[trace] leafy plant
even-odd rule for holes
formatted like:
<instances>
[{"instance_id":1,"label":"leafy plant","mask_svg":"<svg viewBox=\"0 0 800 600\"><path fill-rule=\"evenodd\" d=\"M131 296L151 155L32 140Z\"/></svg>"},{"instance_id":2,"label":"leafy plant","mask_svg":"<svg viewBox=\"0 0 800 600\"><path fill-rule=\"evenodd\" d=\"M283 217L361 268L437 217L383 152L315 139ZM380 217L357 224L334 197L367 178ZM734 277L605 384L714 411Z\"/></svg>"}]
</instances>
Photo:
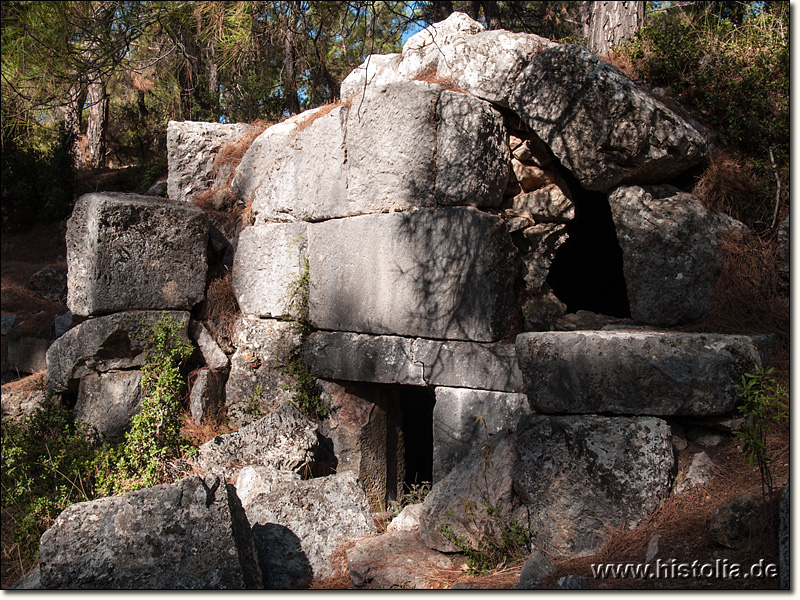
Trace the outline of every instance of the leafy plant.
<instances>
[{"instance_id":1,"label":"leafy plant","mask_svg":"<svg viewBox=\"0 0 800 600\"><path fill-rule=\"evenodd\" d=\"M787 406L785 400L789 392L776 381L773 375L773 368L756 367L754 373L745 373L738 384L734 386L738 394L740 403L737 407L747 422L735 433L736 439L742 442L743 451L747 458L750 466L758 465L761 473L762 483L762 491L765 501L772 496L772 480L769 468L770 457L767 450L767 439L773 425L781 422L788 418Z\"/></svg>"},{"instance_id":2,"label":"leafy plant","mask_svg":"<svg viewBox=\"0 0 800 600\"><path fill-rule=\"evenodd\" d=\"M260 405L260 401L263 388L262 384L258 383L254 388L253 393L242 401L243 406L241 410L245 414L254 418L257 419L264 415Z\"/></svg>"},{"instance_id":3,"label":"leafy plant","mask_svg":"<svg viewBox=\"0 0 800 600\"><path fill-rule=\"evenodd\" d=\"M316 389L316 380L306 367L301 356L297 355L282 368L283 375L294 380L294 385L283 383L282 388L293 393L291 404L311 419L323 418L329 414L331 409L330 403L321 398Z\"/></svg>"},{"instance_id":4,"label":"leafy plant","mask_svg":"<svg viewBox=\"0 0 800 600\"><path fill-rule=\"evenodd\" d=\"M293 313L297 321L306 326L309 324L309 291L310 287L309 270L309 261L307 256L304 256L302 270L298 277L290 283L288 292L290 313Z\"/></svg>"}]
</instances>

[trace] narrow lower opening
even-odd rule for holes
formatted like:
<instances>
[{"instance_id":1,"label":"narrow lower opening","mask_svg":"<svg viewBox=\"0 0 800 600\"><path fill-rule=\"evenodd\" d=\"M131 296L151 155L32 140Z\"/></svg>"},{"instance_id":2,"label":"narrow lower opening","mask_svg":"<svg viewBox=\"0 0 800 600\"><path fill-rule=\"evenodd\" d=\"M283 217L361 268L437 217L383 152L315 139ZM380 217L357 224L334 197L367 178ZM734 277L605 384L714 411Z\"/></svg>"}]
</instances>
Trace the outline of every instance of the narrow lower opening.
<instances>
[{"instance_id":1,"label":"narrow lower opening","mask_svg":"<svg viewBox=\"0 0 800 600\"><path fill-rule=\"evenodd\" d=\"M433 388L410 386L400 386L400 402L402 413L402 427L404 451L405 475L403 482L406 490L425 482L431 482L433 477L433 410L435 402L435 397Z\"/></svg>"}]
</instances>

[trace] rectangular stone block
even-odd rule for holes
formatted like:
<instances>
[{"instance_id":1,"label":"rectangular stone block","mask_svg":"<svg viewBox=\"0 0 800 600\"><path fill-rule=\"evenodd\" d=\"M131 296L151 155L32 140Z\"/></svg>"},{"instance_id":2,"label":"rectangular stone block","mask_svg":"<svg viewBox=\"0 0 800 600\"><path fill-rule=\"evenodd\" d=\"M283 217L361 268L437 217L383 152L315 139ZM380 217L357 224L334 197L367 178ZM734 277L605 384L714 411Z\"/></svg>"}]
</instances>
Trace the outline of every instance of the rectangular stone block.
<instances>
[{"instance_id":1,"label":"rectangular stone block","mask_svg":"<svg viewBox=\"0 0 800 600\"><path fill-rule=\"evenodd\" d=\"M671 415L713 416L733 410L737 394L734 388L744 373L762 364L758 350L750 337L737 335L616 331L524 332L516 338L517 353L532 409L542 413L599 413L664 416Z\"/></svg>"},{"instance_id":2,"label":"rectangular stone block","mask_svg":"<svg viewBox=\"0 0 800 600\"><path fill-rule=\"evenodd\" d=\"M453 470L461 460L467 457L472 450L476 450L494 434L501 431L514 432L520 419L531 412L526 394L510 393L460 388L437 387L435 391L436 399L433 415L433 483L439 482Z\"/></svg>"},{"instance_id":3,"label":"rectangular stone block","mask_svg":"<svg viewBox=\"0 0 800 600\"><path fill-rule=\"evenodd\" d=\"M195 206L131 194L109 193L91 193L80 197L67 224L68 307L77 316L92 316L133 309L188 310L203 298L207 265L208 222L204 213Z\"/></svg>"},{"instance_id":4,"label":"rectangular stone block","mask_svg":"<svg viewBox=\"0 0 800 600\"><path fill-rule=\"evenodd\" d=\"M304 309L302 296L308 291L302 281L305 275L306 223L271 223L248 227L241 232L234 260L232 282L239 306L243 314L269 318L298 317Z\"/></svg>"},{"instance_id":5,"label":"rectangular stone block","mask_svg":"<svg viewBox=\"0 0 800 600\"><path fill-rule=\"evenodd\" d=\"M408 212L367 215L308 225L310 277L309 305L311 321L320 329L489 342L500 340L508 332L515 304L514 283L520 269L515 249L501 219L472 209L471 208L423 209Z\"/></svg>"}]
</instances>

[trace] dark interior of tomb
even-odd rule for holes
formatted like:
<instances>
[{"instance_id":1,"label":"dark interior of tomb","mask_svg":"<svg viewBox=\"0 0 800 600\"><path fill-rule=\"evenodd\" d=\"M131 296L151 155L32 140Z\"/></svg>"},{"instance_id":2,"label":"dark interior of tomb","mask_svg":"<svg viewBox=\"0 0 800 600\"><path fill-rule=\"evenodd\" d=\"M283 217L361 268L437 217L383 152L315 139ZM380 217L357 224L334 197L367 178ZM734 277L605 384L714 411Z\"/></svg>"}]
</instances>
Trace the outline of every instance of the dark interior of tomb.
<instances>
[{"instance_id":1,"label":"dark interior of tomb","mask_svg":"<svg viewBox=\"0 0 800 600\"><path fill-rule=\"evenodd\" d=\"M412 485L432 481L433 465L433 410L435 402L435 397L433 388L413 386L397 386L399 390L399 396L402 413L402 425L405 453L405 478L404 482L406 489L410 489Z\"/></svg>"},{"instance_id":2,"label":"dark interior of tomb","mask_svg":"<svg viewBox=\"0 0 800 600\"><path fill-rule=\"evenodd\" d=\"M575 179L566 175L575 206L575 218L565 226L569 238L556 252L547 281L556 296L567 305L568 314L584 310L615 317L630 318L630 310L623 272L622 252L616 236L616 232L606 194L587 190L581 187Z\"/></svg>"}]
</instances>

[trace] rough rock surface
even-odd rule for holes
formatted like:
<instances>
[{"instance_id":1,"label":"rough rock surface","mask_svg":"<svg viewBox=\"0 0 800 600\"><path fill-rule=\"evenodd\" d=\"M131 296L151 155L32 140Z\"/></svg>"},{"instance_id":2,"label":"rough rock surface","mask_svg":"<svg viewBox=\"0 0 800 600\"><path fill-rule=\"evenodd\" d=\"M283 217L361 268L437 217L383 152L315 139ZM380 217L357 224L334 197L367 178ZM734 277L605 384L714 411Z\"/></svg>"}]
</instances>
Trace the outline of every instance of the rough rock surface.
<instances>
[{"instance_id":1,"label":"rough rock surface","mask_svg":"<svg viewBox=\"0 0 800 600\"><path fill-rule=\"evenodd\" d=\"M399 70L403 77L412 79L425 73L429 73L436 68L442 54L441 49L445 46L456 41L464 36L484 31L484 27L479 23L462 12L453 12L446 20L433 24L412 36L404 44L402 50L402 61Z\"/></svg>"},{"instance_id":2,"label":"rough rock surface","mask_svg":"<svg viewBox=\"0 0 800 600\"><path fill-rule=\"evenodd\" d=\"M248 227L241 232L234 260L232 280L237 300L243 314L270 318L298 317L301 309L299 296L303 293L301 281L305 275L306 225L302 223L272 223Z\"/></svg>"},{"instance_id":3,"label":"rough rock surface","mask_svg":"<svg viewBox=\"0 0 800 600\"><path fill-rule=\"evenodd\" d=\"M189 403L190 412L194 423L200 425L217 415L224 404L225 374L207 367L199 371L190 392Z\"/></svg>"},{"instance_id":4,"label":"rough rock surface","mask_svg":"<svg viewBox=\"0 0 800 600\"><path fill-rule=\"evenodd\" d=\"M169 170L167 184L167 194L170 199L180 201L190 200L199 193L214 188L227 180L228 173L219 173L215 168L215 160L221 149L228 143L236 143L249 129L249 125L239 124L223 124L207 122L177 121L170 121L167 126L167 154Z\"/></svg>"},{"instance_id":5,"label":"rough rock surface","mask_svg":"<svg viewBox=\"0 0 800 600\"><path fill-rule=\"evenodd\" d=\"M709 532L713 541L728 548L737 549L745 547L750 542L750 525L758 509L758 505L752 496L748 494L736 495L731 502L716 509L709 523Z\"/></svg>"},{"instance_id":6,"label":"rough rock surface","mask_svg":"<svg viewBox=\"0 0 800 600\"><path fill-rule=\"evenodd\" d=\"M748 336L715 334L663 333L644 331L577 331L573 332L541 332L520 334L517 338L517 353L532 409L537 412L552 413L607 413L641 415L684 415L707 416L725 413L733 408L737 395L734 387L740 380L742 375L761 363L757 350Z\"/></svg>"},{"instance_id":7,"label":"rough rock surface","mask_svg":"<svg viewBox=\"0 0 800 600\"><path fill-rule=\"evenodd\" d=\"M266 414L282 403L291 400L295 379L284 371L300 348L302 341L301 327L295 322L241 317L235 324L233 341L237 349L231 358L231 369L225 388L225 402L228 415L232 422L239 425L250 423L262 414Z\"/></svg>"},{"instance_id":8,"label":"rough rock surface","mask_svg":"<svg viewBox=\"0 0 800 600\"><path fill-rule=\"evenodd\" d=\"M200 447L194 461L198 467L207 471L223 472L230 477L236 474L245 465L261 465L283 470L300 472L311 467L319 441L317 433L318 427L291 405L283 404L266 416L234 432L216 437Z\"/></svg>"},{"instance_id":9,"label":"rough rock surface","mask_svg":"<svg viewBox=\"0 0 800 600\"><path fill-rule=\"evenodd\" d=\"M206 366L217 370L228 368L229 361L227 357L209 332L202 323L195 321L191 321L189 327L189 333L192 339L196 344L202 356Z\"/></svg>"},{"instance_id":10,"label":"rough rock surface","mask_svg":"<svg viewBox=\"0 0 800 600\"><path fill-rule=\"evenodd\" d=\"M3 387L0 393L0 410L3 419L8 418L18 418L28 416L34 413L47 399L46 392L37 390L29 391L13 391Z\"/></svg>"},{"instance_id":11,"label":"rough rock surface","mask_svg":"<svg viewBox=\"0 0 800 600\"><path fill-rule=\"evenodd\" d=\"M393 53L384 55L373 54L368 56L364 62L348 74L340 85L340 97L343 101L347 101L359 94L364 92L367 85L378 87L384 87L391 83L403 80L397 69L401 58L401 53Z\"/></svg>"},{"instance_id":12,"label":"rough rock surface","mask_svg":"<svg viewBox=\"0 0 800 600\"><path fill-rule=\"evenodd\" d=\"M144 364L145 345L142 338L145 332L144 323L151 324L165 317L179 321L182 325L181 333L183 341L188 341L188 333L189 313L180 311L144 311L118 313L86 320L68 331L53 343L47 353L47 388L57 393L69 390L76 392L80 378L91 372L104 372L112 370L122 370L140 367Z\"/></svg>"},{"instance_id":13,"label":"rough rock surface","mask_svg":"<svg viewBox=\"0 0 800 600\"><path fill-rule=\"evenodd\" d=\"M343 332L319 332L310 335L304 346L305 361L313 375L321 378L382 383L395 383L408 385L453 386L522 393L525 389L516 358L516 350L514 344L432 340L423 338L412 339L396 336L376 336Z\"/></svg>"},{"instance_id":14,"label":"rough rock surface","mask_svg":"<svg viewBox=\"0 0 800 600\"><path fill-rule=\"evenodd\" d=\"M208 219L198 207L132 194L108 193L89 193L79 198L67 223L68 307L75 315L89 316L134 309L187 310L204 297L207 264Z\"/></svg>"},{"instance_id":15,"label":"rough rock surface","mask_svg":"<svg viewBox=\"0 0 800 600\"><path fill-rule=\"evenodd\" d=\"M492 342L501 339L507 332L515 300L512 283L519 267L511 239L500 218L467 208L448 208L401 213L368 215L313 224L308 227L310 272L310 320L322 329Z\"/></svg>"},{"instance_id":16,"label":"rough rock surface","mask_svg":"<svg viewBox=\"0 0 800 600\"><path fill-rule=\"evenodd\" d=\"M36 373L44 370L47 366L46 356L49 348L54 340L50 337L41 337L30 335L18 335L15 330L7 338L7 364L10 369L22 373Z\"/></svg>"},{"instance_id":17,"label":"rough rock surface","mask_svg":"<svg viewBox=\"0 0 800 600\"><path fill-rule=\"evenodd\" d=\"M346 551L348 566L352 583L357 588L365 587L413 589L426 589L430 584L431 576L426 574L438 569L454 569L454 559L430 549L422 542L417 533L408 531L387 532L381 536L364 538Z\"/></svg>"},{"instance_id":18,"label":"rough rock surface","mask_svg":"<svg viewBox=\"0 0 800 600\"><path fill-rule=\"evenodd\" d=\"M404 506L401 512L388 524L386 532L399 531L415 531L419 529L419 519L423 505L422 503L417 503Z\"/></svg>"},{"instance_id":19,"label":"rough rock surface","mask_svg":"<svg viewBox=\"0 0 800 600\"><path fill-rule=\"evenodd\" d=\"M539 549L534 551L524 564L520 573L520 579L515 589L536 589L542 581L555 570L555 567Z\"/></svg>"},{"instance_id":20,"label":"rough rock surface","mask_svg":"<svg viewBox=\"0 0 800 600\"><path fill-rule=\"evenodd\" d=\"M700 452L695 454L689 467L681 480L681 474L679 473L675 488L675 492L679 494L683 493L697 487L701 487L710 482L714 475L716 468L712 461L705 452Z\"/></svg>"},{"instance_id":21,"label":"rough rock surface","mask_svg":"<svg viewBox=\"0 0 800 600\"><path fill-rule=\"evenodd\" d=\"M517 79L509 104L550 148L563 165L571 171L584 187L590 190L608 191L624 180L645 183L666 181L700 161L708 150L708 143L698 131L667 107L644 92L617 70L582 47L573 45L559 45L535 56Z\"/></svg>"},{"instance_id":22,"label":"rough rock surface","mask_svg":"<svg viewBox=\"0 0 800 600\"><path fill-rule=\"evenodd\" d=\"M565 226L560 224L542 223L525 228L522 232L523 239L520 243L522 258L524 264L523 277L528 290L539 291L543 289L550 271L550 267L558 249L568 238Z\"/></svg>"},{"instance_id":23,"label":"rough rock surface","mask_svg":"<svg viewBox=\"0 0 800 600\"><path fill-rule=\"evenodd\" d=\"M132 418L140 411L143 394L139 386L142 375L142 371L132 370L130 371L112 371L101 373L88 373L80 379L77 402L73 410L75 419L86 423L90 428L91 432L102 440L110 441L120 437L129 428Z\"/></svg>"},{"instance_id":24,"label":"rough rock surface","mask_svg":"<svg viewBox=\"0 0 800 600\"><path fill-rule=\"evenodd\" d=\"M437 203L443 205L467 205L493 207L501 203L508 175L509 150L506 141L506 131L501 114L488 103L468 95L450 91L442 91L438 104L438 122L436 131L435 194Z\"/></svg>"},{"instance_id":25,"label":"rough rock surface","mask_svg":"<svg viewBox=\"0 0 800 600\"><path fill-rule=\"evenodd\" d=\"M663 420L650 417L637 418L586 416L561 416L529 415L519 425L515 434L519 458L513 469L513 487L530 515L530 526L537 532L536 545L550 554L567 556L587 554L599 548L608 536L608 528L619 527L632 528L648 516L669 493L674 462L669 427Z\"/></svg>"},{"instance_id":26,"label":"rough rock surface","mask_svg":"<svg viewBox=\"0 0 800 600\"><path fill-rule=\"evenodd\" d=\"M272 589L299 589L307 586L311 580L332 575L336 568L331 560L344 542L377 533L368 507L367 499L354 473L349 472L308 480L283 480L275 486L275 477L262 468L247 473L243 470L242 475L247 483L242 493L243 505L251 526L262 571L265 575L265 587ZM266 482L262 489L262 478Z\"/></svg>"},{"instance_id":27,"label":"rough rock surface","mask_svg":"<svg viewBox=\"0 0 800 600\"><path fill-rule=\"evenodd\" d=\"M632 317L635 321L660 326L672 326L686 323L700 318L712 308L714 287L722 268L721 242L724 236L743 231L745 226L727 216L715 214L703 207L699 199L669 186L622 186L609 195L609 201L623 258L623 269Z\"/></svg>"},{"instance_id":28,"label":"rough rock surface","mask_svg":"<svg viewBox=\"0 0 800 600\"><path fill-rule=\"evenodd\" d=\"M40 546L40 582L43 589L252 589L260 587L261 578L248 521L232 486L226 486L224 479L212 474L202 478L193 476L170 485L162 485L126 494L72 505L61 513L51 528L43 534Z\"/></svg>"},{"instance_id":29,"label":"rough rock surface","mask_svg":"<svg viewBox=\"0 0 800 600\"><path fill-rule=\"evenodd\" d=\"M436 399L433 414L433 483L440 481L454 469L459 470L458 463L469 455L472 450L478 450L480 446L489 436L501 431L514 432L521 417L531 413L526 394L497 392L460 388L437 387L435 391Z\"/></svg>"},{"instance_id":30,"label":"rough rock surface","mask_svg":"<svg viewBox=\"0 0 800 600\"><path fill-rule=\"evenodd\" d=\"M55 302L60 302L65 299L67 291L67 275L65 267L60 268L46 267L32 275L27 286L43 299Z\"/></svg>"},{"instance_id":31,"label":"rough rock surface","mask_svg":"<svg viewBox=\"0 0 800 600\"><path fill-rule=\"evenodd\" d=\"M518 456L513 437L505 431L492 436L489 440L493 448L490 458L492 462L492 467L487 469L479 452L472 452L459 464L458 468L434 485L424 501L420 519L420 537L428 547L443 552L455 552L460 550L444 537L440 530L440 525L447 524L454 535L476 547L479 540L489 535L499 539L502 532L502 520L487 514L486 503L494 507L503 507L505 516L509 517L515 505L512 483L512 469L517 461ZM475 508L474 513L467 510L470 506Z\"/></svg>"}]
</instances>

